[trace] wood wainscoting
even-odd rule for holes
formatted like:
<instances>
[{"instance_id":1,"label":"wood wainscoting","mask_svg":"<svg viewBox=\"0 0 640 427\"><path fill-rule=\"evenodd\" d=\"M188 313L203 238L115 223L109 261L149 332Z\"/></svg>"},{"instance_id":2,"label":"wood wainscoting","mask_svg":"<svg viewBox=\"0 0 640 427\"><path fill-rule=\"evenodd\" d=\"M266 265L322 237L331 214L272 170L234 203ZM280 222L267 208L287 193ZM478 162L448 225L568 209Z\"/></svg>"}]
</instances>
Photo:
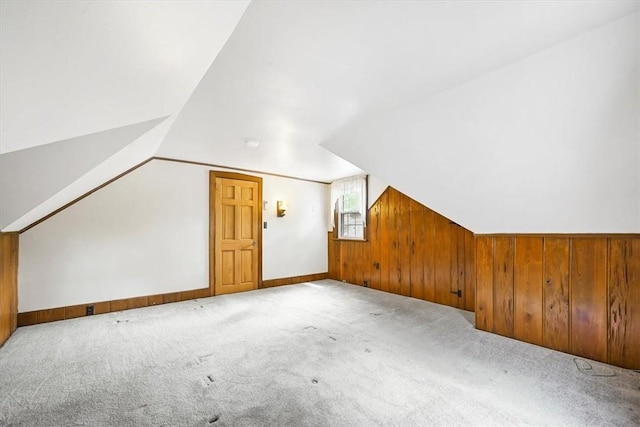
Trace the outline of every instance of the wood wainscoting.
<instances>
[{"instance_id":1,"label":"wood wainscoting","mask_svg":"<svg viewBox=\"0 0 640 427\"><path fill-rule=\"evenodd\" d=\"M0 233L0 346L4 343L15 330L17 326L17 282L19 233Z\"/></svg>"},{"instance_id":2,"label":"wood wainscoting","mask_svg":"<svg viewBox=\"0 0 640 427\"><path fill-rule=\"evenodd\" d=\"M329 278L359 285L473 311L475 306L475 245L474 234L389 186L370 209L367 224L367 241L337 240L334 233L329 233Z\"/></svg>"},{"instance_id":3,"label":"wood wainscoting","mask_svg":"<svg viewBox=\"0 0 640 427\"><path fill-rule=\"evenodd\" d=\"M640 235L622 236L590 235L582 236L560 235L477 235L476 239L477 283L476 328L538 345L627 368L640 369Z\"/></svg>"}]
</instances>

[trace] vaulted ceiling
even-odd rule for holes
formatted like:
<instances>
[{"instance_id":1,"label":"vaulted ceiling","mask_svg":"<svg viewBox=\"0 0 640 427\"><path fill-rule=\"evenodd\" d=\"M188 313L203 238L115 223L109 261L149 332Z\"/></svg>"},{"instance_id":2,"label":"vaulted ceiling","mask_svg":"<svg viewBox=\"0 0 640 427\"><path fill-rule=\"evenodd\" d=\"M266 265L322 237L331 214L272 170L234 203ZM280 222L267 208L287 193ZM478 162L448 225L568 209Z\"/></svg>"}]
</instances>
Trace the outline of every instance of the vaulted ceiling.
<instances>
[{"instance_id":1,"label":"vaulted ceiling","mask_svg":"<svg viewBox=\"0 0 640 427\"><path fill-rule=\"evenodd\" d=\"M0 229L16 231L154 155L326 181L367 171L475 231L633 231L640 232L640 202L640 124L640 110L638 1L473 2L333 1L168 1L29 2L1 0L0 16ZM517 193L555 191L535 170L528 175L539 184L507 185L523 177L505 177L531 165L512 161L520 152L541 162L533 147L542 147L542 158L555 149L568 159L581 135L547 125L555 120L544 116L556 100L568 105L560 122L576 108L561 95L536 98L546 69L590 85L623 80L625 87L587 94L578 105L588 105L574 125L597 122L601 128L621 128L618 143L626 160L606 163L626 171L608 182L631 181L609 201L631 200L616 209L625 213L605 221L615 209L604 210L573 229L571 215L547 207L523 214L521 210L533 208ZM562 192L577 212L589 207L607 191L601 189L572 200L571 194L589 174L576 168ZM599 154L613 134L595 131L597 139L582 138L587 150ZM591 77L580 76L580 70L602 60L615 64ZM538 117L531 122L509 114L519 110ZM543 92L563 90L564 80L545 86ZM569 89L565 98L575 99L583 86ZM610 102L616 103L611 111L591 111ZM255 149L244 145L247 138L261 142ZM495 217L506 213L505 227Z\"/></svg>"}]
</instances>

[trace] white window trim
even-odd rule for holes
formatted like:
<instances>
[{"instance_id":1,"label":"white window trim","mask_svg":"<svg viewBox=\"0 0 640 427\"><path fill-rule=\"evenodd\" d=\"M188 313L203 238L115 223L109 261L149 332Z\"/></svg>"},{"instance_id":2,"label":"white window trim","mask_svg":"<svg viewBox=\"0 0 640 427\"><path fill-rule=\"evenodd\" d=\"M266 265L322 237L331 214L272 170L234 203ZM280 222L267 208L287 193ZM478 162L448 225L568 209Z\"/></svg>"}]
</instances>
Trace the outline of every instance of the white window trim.
<instances>
[{"instance_id":1,"label":"white window trim","mask_svg":"<svg viewBox=\"0 0 640 427\"><path fill-rule=\"evenodd\" d=\"M353 213L360 213L363 223L363 227L366 228L367 198L367 175L360 175L341 179L331 183L330 223L333 228L336 228L335 217L335 210L336 204L342 195L351 193L356 191L360 194L359 209ZM339 237L344 239L359 240L365 239L364 234L362 239L358 238L349 238ZM337 233L341 233L339 229ZM341 213L339 210L338 215Z\"/></svg>"}]
</instances>

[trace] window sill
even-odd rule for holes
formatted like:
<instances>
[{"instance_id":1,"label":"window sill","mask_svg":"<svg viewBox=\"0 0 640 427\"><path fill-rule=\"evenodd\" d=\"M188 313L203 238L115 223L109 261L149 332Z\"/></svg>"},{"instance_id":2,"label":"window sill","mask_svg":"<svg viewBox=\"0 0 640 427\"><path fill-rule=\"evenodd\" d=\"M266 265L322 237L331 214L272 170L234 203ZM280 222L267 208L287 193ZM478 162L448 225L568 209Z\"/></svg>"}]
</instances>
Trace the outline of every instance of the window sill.
<instances>
[{"instance_id":1,"label":"window sill","mask_svg":"<svg viewBox=\"0 0 640 427\"><path fill-rule=\"evenodd\" d=\"M331 239L334 241L355 242L364 243L368 242L368 239L362 239L352 238L354 239L348 238L339 238L335 237Z\"/></svg>"}]
</instances>

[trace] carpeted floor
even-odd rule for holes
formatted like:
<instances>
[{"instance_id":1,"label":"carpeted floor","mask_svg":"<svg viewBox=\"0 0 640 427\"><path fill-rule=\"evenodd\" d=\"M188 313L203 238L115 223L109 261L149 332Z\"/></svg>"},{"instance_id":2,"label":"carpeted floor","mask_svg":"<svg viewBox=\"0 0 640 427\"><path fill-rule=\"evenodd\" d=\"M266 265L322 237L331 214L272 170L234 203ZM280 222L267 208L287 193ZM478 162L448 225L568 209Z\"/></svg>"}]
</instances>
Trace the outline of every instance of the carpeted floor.
<instances>
[{"instance_id":1,"label":"carpeted floor","mask_svg":"<svg viewBox=\"0 0 640 427\"><path fill-rule=\"evenodd\" d=\"M329 280L198 300L20 328L0 350L0 426L295 426L528 425L640 425L640 374L475 330L472 313Z\"/></svg>"}]
</instances>

